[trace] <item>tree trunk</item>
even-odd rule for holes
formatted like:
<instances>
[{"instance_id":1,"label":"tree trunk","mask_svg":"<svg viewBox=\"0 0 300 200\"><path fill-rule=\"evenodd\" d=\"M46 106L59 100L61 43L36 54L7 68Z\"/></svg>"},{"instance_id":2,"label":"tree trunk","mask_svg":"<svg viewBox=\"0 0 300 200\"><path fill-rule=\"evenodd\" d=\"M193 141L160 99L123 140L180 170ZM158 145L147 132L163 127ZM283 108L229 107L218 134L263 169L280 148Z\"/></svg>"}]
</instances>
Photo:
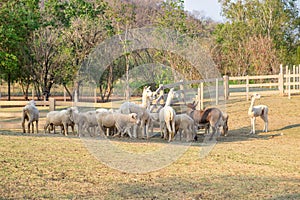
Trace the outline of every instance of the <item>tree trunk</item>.
<instances>
[{"instance_id":1,"label":"tree trunk","mask_svg":"<svg viewBox=\"0 0 300 200\"><path fill-rule=\"evenodd\" d=\"M8 79L7 77L8 87L8 101L12 100L11 99L11 75L12 74L8 73Z\"/></svg>"},{"instance_id":2,"label":"tree trunk","mask_svg":"<svg viewBox=\"0 0 300 200\"><path fill-rule=\"evenodd\" d=\"M63 84L64 87L69 96L71 101L73 100L72 94L71 93L68 88L67 88L65 84Z\"/></svg>"}]
</instances>

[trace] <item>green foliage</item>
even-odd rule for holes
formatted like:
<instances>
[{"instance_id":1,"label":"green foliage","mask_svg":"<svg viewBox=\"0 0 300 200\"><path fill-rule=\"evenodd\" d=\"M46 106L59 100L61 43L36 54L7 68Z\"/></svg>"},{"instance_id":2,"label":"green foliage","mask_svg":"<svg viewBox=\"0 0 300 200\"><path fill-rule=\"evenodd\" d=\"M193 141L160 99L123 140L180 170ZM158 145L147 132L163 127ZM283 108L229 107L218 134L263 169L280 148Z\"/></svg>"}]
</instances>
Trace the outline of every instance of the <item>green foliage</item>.
<instances>
[{"instance_id":1,"label":"green foliage","mask_svg":"<svg viewBox=\"0 0 300 200\"><path fill-rule=\"evenodd\" d=\"M50 17L46 23L46 25L49 25L58 26L62 25L66 27L70 27L72 19L78 18L87 17L90 19L94 19L98 17L99 16L104 14L107 7L107 3L102 0L89 1L81 0L60 1L54 0L50 0L45 2L45 8L46 14L50 15Z\"/></svg>"},{"instance_id":2,"label":"green foliage","mask_svg":"<svg viewBox=\"0 0 300 200\"><path fill-rule=\"evenodd\" d=\"M1 78L5 78L8 82L12 82L18 80L23 79L24 76L27 76L28 68L32 60L32 56L29 47L28 42L33 31L39 27L40 18L39 9L39 0L14 0L1 3L0 16L0 56L1 62L0 66Z\"/></svg>"},{"instance_id":3,"label":"green foliage","mask_svg":"<svg viewBox=\"0 0 300 200\"><path fill-rule=\"evenodd\" d=\"M281 1L281 0L251 0L240 1L220 0L222 7L222 12L227 21L223 24L219 25L215 31L215 38L220 50L215 57L221 57L221 62L218 63L223 72L229 72L234 75L239 75L263 73L268 73L276 71L280 63L289 64L294 56L296 47L296 42L299 37L299 22L299 11L296 5L296 0ZM257 71L264 63L263 70ZM261 56L265 51L267 56Z\"/></svg>"}]
</instances>

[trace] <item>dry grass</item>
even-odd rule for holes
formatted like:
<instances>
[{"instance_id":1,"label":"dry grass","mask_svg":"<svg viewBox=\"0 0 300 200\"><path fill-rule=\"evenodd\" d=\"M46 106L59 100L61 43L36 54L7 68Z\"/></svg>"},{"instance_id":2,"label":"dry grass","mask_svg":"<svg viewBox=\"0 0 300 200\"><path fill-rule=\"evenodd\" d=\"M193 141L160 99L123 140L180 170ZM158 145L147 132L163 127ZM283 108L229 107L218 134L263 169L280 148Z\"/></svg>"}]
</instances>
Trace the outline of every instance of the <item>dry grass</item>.
<instances>
[{"instance_id":1,"label":"dry grass","mask_svg":"<svg viewBox=\"0 0 300 200\"><path fill-rule=\"evenodd\" d=\"M250 130L250 120L247 115L247 110L250 102L239 100L230 101L227 105L227 111L231 117L229 122L230 130L229 136L219 138L217 144L207 157L200 159L199 154L201 147L198 142L191 146L180 158L170 165L160 170L142 174L134 174L121 172L110 168L97 160L87 149L82 141L75 137L66 137L55 135L34 135L22 134L18 131L2 130L0 136L0 199L151 199L300 199L300 175L300 133L300 97L296 96L289 100L285 97L264 97L256 103L267 104L269 108L270 133L260 133L263 126L262 120L257 119L257 125L258 135L252 136L246 135ZM152 151L165 144L154 139L150 142L115 139L114 143L127 151L142 153Z\"/></svg>"}]
</instances>

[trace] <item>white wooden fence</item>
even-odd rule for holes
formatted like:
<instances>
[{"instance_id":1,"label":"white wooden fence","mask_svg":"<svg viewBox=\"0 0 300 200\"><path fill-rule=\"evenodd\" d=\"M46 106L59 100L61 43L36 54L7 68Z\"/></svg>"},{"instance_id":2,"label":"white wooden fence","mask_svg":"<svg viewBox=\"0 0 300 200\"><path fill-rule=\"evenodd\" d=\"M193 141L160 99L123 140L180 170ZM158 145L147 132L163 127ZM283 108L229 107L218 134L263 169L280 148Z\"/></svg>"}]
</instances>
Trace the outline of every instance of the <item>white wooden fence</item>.
<instances>
[{"instance_id":1,"label":"white wooden fence","mask_svg":"<svg viewBox=\"0 0 300 200\"><path fill-rule=\"evenodd\" d=\"M220 101L226 100L230 98L243 97L243 96L248 100L251 93L258 92L267 95L271 94L286 95L290 99L292 94L300 94L300 65L291 68L280 66L280 73L275 75L244 76L236 77L232 77L224 76L220 78L202 80L182 81L165 85L160 85L156 91L161 97L158 101L163 104L167 94L164 93L165 89L173 88L177 88L176 90L181 96L182 101L193 99L199 102L198 109L202 109L206 101L214 102L217 106ZM49 101L36 101L37 105L42 106L49 106L49 110L55 110L55 106L73 106L75 105L85 107L95 107L93 108L101 107L102 103L97 103L97 96L95 91L93 97L91 97L93 102L74 102L66 101L66 97L61 101L55 100L55 98L50 98ZM0 100L0 108L3 106L22 106L26 105L27 101L8 101ZM195 95L192 97L188 95Z\"/></svg>"}]
</instances>

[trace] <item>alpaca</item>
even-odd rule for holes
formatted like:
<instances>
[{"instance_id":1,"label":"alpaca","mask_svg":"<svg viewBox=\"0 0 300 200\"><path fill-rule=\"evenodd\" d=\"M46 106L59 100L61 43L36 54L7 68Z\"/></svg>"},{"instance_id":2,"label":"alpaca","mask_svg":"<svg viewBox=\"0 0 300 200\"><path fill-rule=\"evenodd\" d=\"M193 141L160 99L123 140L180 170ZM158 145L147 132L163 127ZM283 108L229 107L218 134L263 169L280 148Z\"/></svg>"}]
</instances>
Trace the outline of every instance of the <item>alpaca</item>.
<instances>
[{"instance_id":1,"label":"alpaca","mask_svg":"<svg viewBox=\"0 0 300 200\"><path fill-rule=\"evenodd\" d=\"M169 142L171 142L174 137L175 133L175 119L176 113L174 109L170 106L173 98L177 95L176 94L174 91L174 88L171 88L168 94L167 99L165 105L159 112L159 117L161 136L165 139L167 139L167 134L169 134Z\"/></svg>"},{"instance_id":2,"label":"alpaca","mask_svg":"<svg viewBox=\"0 0 300 200\"><path fill-rule=\"evenodd\" d=\"M143 90L142 97L142 102L141 106L149 110L150 109L151 101L154 100L152 99L156 97L156 93L151 91L150 89L150 85L149 87L145 86Z\"/></svg>"},{"instance_id":3,"label":"alpaca","mask_svg":"<svg viewBox=\"0 0 300 200\"><path fill-rule=\"evenodd\" d=\"M255 123L256 117L260 117L259 116L263 119L264 123L264 130L262 131L267 132L268 130L268 108L266 105L262 105L254 106L254 103L256 99L260 99L261 96L258 94L256 93L251 96L251 103L248 112L248 114L251 120L251 129L250 134L255 134Z\"/></svg>"}]
</instances>

